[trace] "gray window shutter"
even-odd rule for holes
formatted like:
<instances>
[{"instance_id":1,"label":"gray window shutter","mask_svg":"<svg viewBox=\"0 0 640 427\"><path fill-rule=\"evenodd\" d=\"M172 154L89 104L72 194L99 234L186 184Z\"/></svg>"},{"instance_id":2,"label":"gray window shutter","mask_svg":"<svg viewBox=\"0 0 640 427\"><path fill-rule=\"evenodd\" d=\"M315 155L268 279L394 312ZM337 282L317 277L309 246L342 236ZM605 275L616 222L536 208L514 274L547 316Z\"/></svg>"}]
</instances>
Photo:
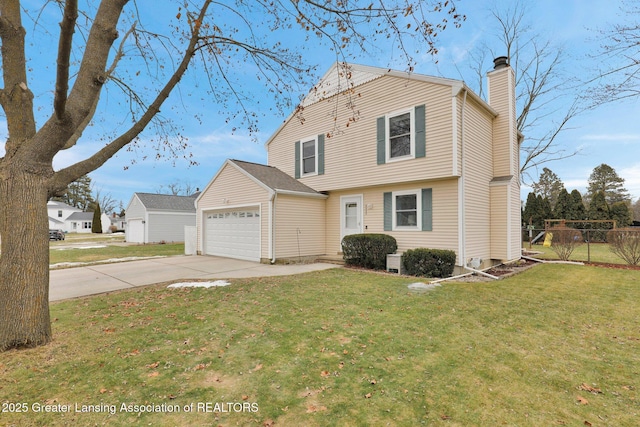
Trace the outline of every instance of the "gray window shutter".
<instances>
[{"instance_id":1,"label":"gray window shutter","mask_svg":"<svg viewBox=\"0 0 640 427\"><path fill-rule=\"evenodd\" d=\"M377 164L384 164L386 161L386 152L385 154L386 138L385 126L386 118L384 117L379 117L377 120Z\"/></svg>"},{"instance_id":2,"label":"gray window shutter","mask_svg":"<svg viewBox=\"0 0 640 427\"><path fill-rule=\"evenodd\" d=\"M298 142L295 142L295 178L298 179L300 178L300 163L301 149L301 145L300 141L296 141Z\"/></svg>"},{"instance_id":3,"label":"gray window shutter","mask_svg":"<svg viewBox=\"0 0 640 427\"><path fill-rule=\"evenodd\" d=\"M422 189L422 231L432 231L432 219L433 215L432 208L432 188Z\"/></svg>"},{"instance_id":4,"label":"gray window shutter","mask_svg":"<svg viewBox=\"0 0 640 427\"><path fill-rule=\"evenodd\" d=\"M317 170L318 175L323 175L324 173L324 151L325 135L323 134L319 134L317 138L317 142L318 146L317 149L318 157L317 161L318 167L318 172Z\"/></svg>"},{"instance_id":5,"label":"gray window shutter","mask_svg":"<svg viewBox=\"0 0 640 427\"><path fill-rule=\"evenodd\" d=\"M420 105L415 107L414 115L415 119L415 158L426 157L426 140L425 131L426 127L425 110L425 105Z\"/></svg>"},{"instance_id":6,"label":"gray window shutter","mask_svg":"<svg viewBox=\"0 0 640 427\"><path fill-rule=\"evenodd\" d=\"M384 227L384 231L392 231L392 214L393 216L392 207L392 192L385 192L383 195Z\"/></svg>"}]
</instances>

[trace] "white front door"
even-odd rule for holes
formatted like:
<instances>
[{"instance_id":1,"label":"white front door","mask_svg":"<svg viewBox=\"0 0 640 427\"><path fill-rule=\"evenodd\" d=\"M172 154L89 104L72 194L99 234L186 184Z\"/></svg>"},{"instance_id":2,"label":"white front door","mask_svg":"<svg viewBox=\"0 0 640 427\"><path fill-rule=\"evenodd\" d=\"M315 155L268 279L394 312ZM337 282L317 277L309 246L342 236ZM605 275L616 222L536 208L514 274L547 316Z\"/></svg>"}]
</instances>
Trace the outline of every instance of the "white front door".
<instances>
[{"instance_id":1,"label":"white front door","mask_svg":"<svg viewBox=\"0 0 640 427\"><path fill-rule=\"evenodd\" d=\"M362 233L363 232L362 219L362 195L358 195L354 196L341 196L340 200L341 202L341 240L346 235Z\"/></svg>"}]
</instances>

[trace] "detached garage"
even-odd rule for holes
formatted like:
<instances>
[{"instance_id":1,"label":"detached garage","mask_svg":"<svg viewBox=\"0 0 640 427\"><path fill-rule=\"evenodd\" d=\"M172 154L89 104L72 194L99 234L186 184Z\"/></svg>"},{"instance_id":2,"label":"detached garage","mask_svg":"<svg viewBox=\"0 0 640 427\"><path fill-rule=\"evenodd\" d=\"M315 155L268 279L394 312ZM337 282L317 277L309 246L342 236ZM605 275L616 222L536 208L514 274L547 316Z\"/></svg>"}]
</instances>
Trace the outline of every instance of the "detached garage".
<instances>
[{"instance_id":1,"label":"detached garage","mask_svg":"<svg viewBox=\"0 0 640 427\"><path fill-rule=\"evenodd\" d=\"M126 241L134 243L185 242L184 226L194 226L196 222L195 213L195 200L198 194L190 196L179 196L162 194L142 193L134 193L126 209L125 219L126 223L125 228Z\"/></svg>"},{"instance_id":2,"label":"detached garage","mask_svg":"<svg viewBox=\"0 0 640 427\"><path fill-rule=\"evenodd\" d=\"M325 228L324 217L326 195L317 192L274 167L235 160L227 160L196 201L197 234L198 238L197 247L198 253L253 261L272 262L279 260L324 255Z\"/></svg>"}]
</instances>

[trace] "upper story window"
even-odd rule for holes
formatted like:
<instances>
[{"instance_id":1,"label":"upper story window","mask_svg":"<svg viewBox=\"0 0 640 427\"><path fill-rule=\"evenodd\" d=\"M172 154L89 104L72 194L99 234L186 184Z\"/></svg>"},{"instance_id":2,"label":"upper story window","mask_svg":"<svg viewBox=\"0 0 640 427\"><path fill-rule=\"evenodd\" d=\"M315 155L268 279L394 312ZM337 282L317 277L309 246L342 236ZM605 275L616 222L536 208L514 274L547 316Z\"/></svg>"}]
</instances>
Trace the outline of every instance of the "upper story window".
<instances>
[{"instance_id":1,"label":"upper story window","mask_svg":"<svg viewBox=\"0 0 640 427\"><path fill-rule=\"evenodd\" d=\"M303 140L301 143L302 150L301 163L301 167L302 175L312 175L317 174L317 163L318 155L317 149L318 145L315 138L308 140Z\"/></svg>"},{"instance_id":2,"label":"upper story window","mask_svg":"<svg viewBox=\"0 0 640 427\"><path fill-rule=\"evenodd\" d=\"M318 135L306 138L295 142L294 148L295 156L294 176L297 180L302 177L321 175L325 174L324 167L324 152L325 134L318 134Z\"/></svg>"},{"instance_id":3,"label":"upper story window","mask_svg":"<svg viewBox=\"0 0 640 427\"><path fill-rule=\"evenodd\" d=\"M58 210L57 215L60 219L63 215L63 211L62 210Z\"/></svg>"},{"instance_id":4,"label":"upper story window","mask_svg":"<svg viewBox=\"0 0 640 427\"><path fill-rule=\"evenodd\" d=\"M412 108L397 111L378 118L376 123L377 129L377 164L385 164L385 163L424 157L426 156L426 135L425 131L426 125L425 105L419 105Z\"/></svg>"},{"instance_id":5,"label":"upper story window","mask_svg":"<svg viewBox=\"0 0 640 427\"><path fill-rule=\"evenodd\" d=\"M387 125L388 133L386 142L387 146L388 160L392 160L404 158L413 157L414 149L415 145L412 128L413 118L413 110L402 112L398 114L387 116Z\"/></svg>"}]
</instances>

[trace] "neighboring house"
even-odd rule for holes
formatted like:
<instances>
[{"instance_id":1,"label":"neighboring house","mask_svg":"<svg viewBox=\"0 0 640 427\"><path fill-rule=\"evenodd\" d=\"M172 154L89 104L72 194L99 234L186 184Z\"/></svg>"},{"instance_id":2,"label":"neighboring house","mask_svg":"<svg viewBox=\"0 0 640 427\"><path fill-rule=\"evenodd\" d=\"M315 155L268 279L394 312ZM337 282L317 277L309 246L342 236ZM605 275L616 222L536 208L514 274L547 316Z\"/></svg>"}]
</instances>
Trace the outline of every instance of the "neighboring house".
<instances>
[{"instance_id":1,"label":"neighboring house","mask_svg":"<svg viewBox=\"0 0 640 427\"><path fill-rule=\"evenodd\" d=\"M49 221L49 229L61 229L66 232L68 232L71 230L65 229L65 220L72 214L76 212L82 212L81 210L72 206L66 204L62 202L54 201L48 201L47 205Z\"/></svg>"},{"instance_id":2,"label":"neighboring house","mask_svg":"<svg viewBox=\"0 0 640 427\"><path fill-rule=\"evenodd\" d=\"M110 218L110 226L111 228L112 226L115 231L123 231L125 230L126 220L124 214L123 216L119 216L115 213L114 212Z\"/></svg>"},{"instance_id":3,"label":"neighboring house","mask_svg":"<svg viewBox=\"0 0 640 427\"><path fill-rule=\"evenodd\" d=\"M92 233L92 227L94 212L83 212L74 212L65 220L64 231L72 233ZM107 214L101 213L101 231L104 233L108 232L111 222Z\"/></svg>"},{"instance_id":4,"label":"neighboring house","mask_svg":"<svg viewBox=\"0 0 640 427\"><path fill-rule=\"evenodd\" d=\"M126 224L125 229L126 241L136 243L171 242L185 242L184 226L195 226L195 201L197 194L190 196L181 196L161 194L141 193L135 192L132 197L125 211L125 218Z\"/></svg>"},{"instance_id":5,"label":"neighboring house","mask_svg":"<svg viewBox=\"0 0 640 427\"><path fill-rule=\"evenodd\" d=\"M488 73L488 103L483 100L460 81L358 65L338 64L333 66L297 109L266 142L268 166L228 159L197 199L197 249L199 253L270 262L280 259L340 254L342 237L356 233L386 233L396 238L399 251L420 247L455 250L459 267L467 266L474 257L473 266L486 266L519 258L521 254L520 227L519 136L516 125L514 72L503 57L495 59L495 69Z\"/></svg>"}]
</instances>

